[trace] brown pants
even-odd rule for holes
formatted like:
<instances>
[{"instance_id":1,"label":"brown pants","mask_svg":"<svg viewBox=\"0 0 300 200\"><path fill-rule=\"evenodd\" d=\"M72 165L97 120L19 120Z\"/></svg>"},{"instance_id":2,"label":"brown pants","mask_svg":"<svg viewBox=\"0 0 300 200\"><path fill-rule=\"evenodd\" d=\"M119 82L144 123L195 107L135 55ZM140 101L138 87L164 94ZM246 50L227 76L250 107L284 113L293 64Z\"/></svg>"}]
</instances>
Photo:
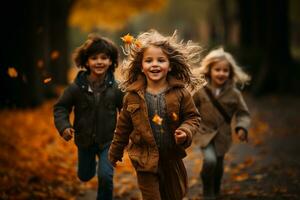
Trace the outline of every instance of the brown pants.
<instances>
[{"instance_id":1,"label":"brown pants","mask_svg":"<svg viewBox=\"0 0 300 200\"><path fill-rule=\"evenodd\" d=\"M185 195L187 191L187 174L182 159L176 160L166 160L159 162L158 173L144 172L137 172L137 176L139 187L142 193L143 200L182 200Z\"/></svg>"},{"instance_id":2,"label":"brown pants","mask_svg":"<svg viewBox=\"0 0 300 200\"><path fill-rule=\"evenodd\" d=\"M159 186L159 181L158 174L153 173L149 172L137 172L137 178L139 187L141 191L143 200L161 200L161 198Z\"/></svg>"}]
</instances>

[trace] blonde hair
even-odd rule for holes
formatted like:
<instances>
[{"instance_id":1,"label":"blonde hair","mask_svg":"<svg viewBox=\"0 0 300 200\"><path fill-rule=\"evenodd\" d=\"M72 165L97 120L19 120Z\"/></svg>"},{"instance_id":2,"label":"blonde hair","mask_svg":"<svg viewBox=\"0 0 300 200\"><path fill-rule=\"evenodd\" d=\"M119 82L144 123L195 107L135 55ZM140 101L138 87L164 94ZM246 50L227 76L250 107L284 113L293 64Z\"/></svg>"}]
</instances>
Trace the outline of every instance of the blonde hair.
<instances>
[{"instance_id":1,"label":"blonde hair","mask_svg":"<svg viewBox=\"0 0 300 200\"><path fill-rule=\"evenodd\" d=\"M236 62L232 55L224 50L221 46L220 48L213 50L207 54L204 58L201 63L201 67L198 69L196 73L201 74L203 74L206 78L210 78L210 74L211 68L214 64L223 60L225 60L229 63L230 67L230 73L229 78L232 79L233 83L235 84L239 84L243 87L245 84L249 84L250 79L252 78L245 72L243 70Z\"/></svg>"},{"instance_id":2,"label":"blonde hair","mask_svg":"<svg viewBox=\"0 0 300 200\"><path fill-rule=\"evenodd\" d=\"M135 40L140 45L131 45L129 49L128 48L126 53L127 57L123 62L122 66L122 70L123 80L120 85L121 89L124 90L131 84L136 81L139 75L144 75L141 70L142 66L143 53L149 46L153 46L160 47L167 56L169 60L171 69L173 69L167 74L174 77L179 80L182 80L186 85L186 86L193 90L203 85L204 79L201 77L193 75L191 71L191 68L196 65L200 62L200 57L201 47L193 42L189 41L185 43L182 41L178 41L177 33L176 30L172 36L164 36L155 30L152 29L146 32L139 34Z\"/></svg>"}]
</instances>

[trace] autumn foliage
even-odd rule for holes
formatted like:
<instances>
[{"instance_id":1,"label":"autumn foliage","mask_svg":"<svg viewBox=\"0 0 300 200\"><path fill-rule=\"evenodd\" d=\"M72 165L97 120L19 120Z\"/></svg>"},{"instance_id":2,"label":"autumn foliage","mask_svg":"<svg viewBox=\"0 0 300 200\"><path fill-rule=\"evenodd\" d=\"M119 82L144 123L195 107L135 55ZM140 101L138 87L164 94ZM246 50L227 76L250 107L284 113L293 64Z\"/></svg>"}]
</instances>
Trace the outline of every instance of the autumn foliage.
<instances>
[{"instance_id":1,"label":"autumn foliage","mask_svg":"<svg viewBox=\"0 0 300 200\"><path fill-rule=\"evenodd\" d=\"M103 1L95 0L77 0L72 7L70 16L69 21L69 25L76 27L80 27L84 31L90 32L93 28L98 27L104 28L108 30L118 30L124 27L127 22L134 16L142 12L151 12L156 11L160 9L166 5L167 0L154 0L150 1L138 0L113 0L115 1L107 0L101 0Z\"/></svg>"}]
</instances>

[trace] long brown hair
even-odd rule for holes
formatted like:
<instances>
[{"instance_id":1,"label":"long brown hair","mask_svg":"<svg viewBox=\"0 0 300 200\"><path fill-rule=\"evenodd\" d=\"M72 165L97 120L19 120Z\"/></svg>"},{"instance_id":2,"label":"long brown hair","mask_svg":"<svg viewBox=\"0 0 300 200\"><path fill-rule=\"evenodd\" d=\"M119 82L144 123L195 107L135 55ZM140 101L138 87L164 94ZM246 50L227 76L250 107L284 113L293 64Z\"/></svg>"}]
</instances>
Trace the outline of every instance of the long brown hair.
<instances>
[{"instance_id":1,"label":"long brown hair","mask_svg":"<svg viewBox=\"0 0 300 200\"><path fill-rule=\"evenodd\" d=\"M197 77L192 74L191 69L194 65L197 65L200 61L200 57L201 47L197 44L190 41L186 42L178 41L176 30L172 36L164 36L155 30L151 30L140 34L136 39L139 45L132 45L128 48L126 53L127 57L123 62L122 67L122 71L123 79L121 82L120 86L122 90L126 90L129 85L136 81L139 75L144 75L141 70L142 65L143 53L149 46L153 46L160 47L167 56L169 60L171 69L173 69L167 74L174 77L179 80L182 80L188 88L195 89L203 85L204 79L201 77Z\"/></svg>"}]
</instances>

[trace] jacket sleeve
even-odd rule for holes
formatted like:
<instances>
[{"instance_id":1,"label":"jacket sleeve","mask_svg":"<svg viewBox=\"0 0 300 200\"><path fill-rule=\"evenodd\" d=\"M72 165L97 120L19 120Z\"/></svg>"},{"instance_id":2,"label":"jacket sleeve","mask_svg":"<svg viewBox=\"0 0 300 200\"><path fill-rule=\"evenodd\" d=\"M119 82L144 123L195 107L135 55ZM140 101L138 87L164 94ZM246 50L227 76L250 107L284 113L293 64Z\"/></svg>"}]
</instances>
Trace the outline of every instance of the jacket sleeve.
<instances>
[{"instance_id":1,"label":"jacket sleeve","mask_svg":"<svg viewBox=\"0 0 300 200\"><path fill-rule=\"evenodd\" d=\"M194 93L193 96L193 100L196 107L196 108L200 108L201 104L200 96L200 92L198 91Z\"/></svg>"},{"instance_id":2,"label":"jacket sleeve","mask_svg":"<svg viewBox=\"0 0 300 200\"><path fill-rule=\"evenodd\" d=\"M216 131L216 130L213 129L206 125L205 122L204 118L202 118L200 125L199 123L199 128L197 129L197 133L203 134L212 133ZM195 105L201 117L202 116L203 116L201 112L201 103L202 105L201 99L201 95L202 95L204 94L199 91L198 90L195 94L194 92L193 98Z\"/></svg>"},{"instance_id":3,"label":"jacket sleeve","mask_svg":"<svg viewBox=\"0 0 300 200\"><path fill-rule=\"evenodd\" d=\"M110 147L108 157L110 161L110 162L114 163L117 161L122 161L122 160L124 149L127 145L129 141L129 136L133 129L131 117L129 111L127 110L127 106L128 104L125 95L122 108L118 118L116 128L114 132L114 136Z\"/></svg>"},{"instance_id":4,"label":"jacket sleeve","mask_svg":"<svg viewBox=\"0 0 300 200\"><path fill-rule=\"evenodd\" d=\"M238 91L237 90L237 94L238 102L237 109L235 113L236 123L235 131L236 129L236 131L241 128L245 130L247 133L249 128L251 120L250 118L250 114L248 110L248 108L243 98L241 93Z\"/></svg>"},{"instance_id":5,"label":"jacket sleeve","mask_svg":"<svg viewBox=\"0 0 300 200\"><path fill-rule=\"evenodd\" d=\"M119 89L118 88L116 92L117 94L117 106L119 113L121 110L123 105L123 101L124 93Z\"/></svg>"},{"instance_id":6,"label":"jacket sleeve","mask_svg":"<svg viewBox=\"0 0 300 200\"><path fill-rule=\"evenodd\" d=\"M180 112L182 120L182 122L178 129L184 131L187 135L187 140L182 144L184 148L186 148L190 146L192 142L192 138L194 134L198 131L200 123L201 118L199 113L189 92L185 89L183 91L183 96L181 100L180 107Z\"/></svg>"},{"instance_id":7,"label":"jacket sleeve","mask_svg":"<svg viewBox=\"0 0 300 200\"><path fill-rule=\"evenodd\" d=\"M54 106L53 112L54 116L54 121L56 128L60 134L61 135L66 128L72 127L72 125L70 123L69 116L71 111L74 104L74 96L72 91L75 90L71 87L73 86L70 86L66 88L63 93L59 98L58 100Z\"/></svg>"}]
</instances>

